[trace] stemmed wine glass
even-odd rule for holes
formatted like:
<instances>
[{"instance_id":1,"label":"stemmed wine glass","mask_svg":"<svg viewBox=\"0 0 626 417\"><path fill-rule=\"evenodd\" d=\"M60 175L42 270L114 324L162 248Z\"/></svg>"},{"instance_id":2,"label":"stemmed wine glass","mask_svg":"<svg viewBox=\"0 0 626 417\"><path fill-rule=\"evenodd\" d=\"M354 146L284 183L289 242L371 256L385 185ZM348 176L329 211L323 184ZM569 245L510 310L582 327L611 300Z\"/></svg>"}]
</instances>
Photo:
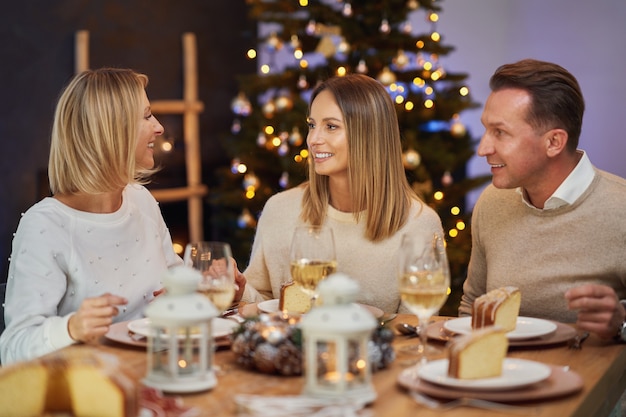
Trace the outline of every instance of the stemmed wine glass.
<instances>
[{"instance_id":1,"label":"stemmed wine glass","mask_svg":"<svg viewBox=\"0 0 626 417\"><path fill-rule=\"evenodd\" d=\"M224 312L232 303L235 295L235 288L234 267L231 249L229 244L224 242L201 241L189 243L186 247L183 259L185 264L199 270L202 274L202 279L197 290L206 296L215 306L220 312Z\"/></svg>"},{"instance_id":2,"label":"stemmed wine glass","mask_svg":"<svg viewBox=\"0 0 626 417\"><path fill-rule=\"evenodd\" d=\"M324 226L298 226L294 231L291 245L290 256L291 261L290 270L293 281L301 286L303 290L309 294L311 298L311 308L315 305L318 296L316 288L319 283L329 275L336 271L337 265L333 233L331 228Z\"/></svg>"},{"instance_id":3,"label":"stemmed wine glass","mask_svg":"<svg viewBox=\"0 0 626 417\"><path fill-rule=\"evenodd\" d=\"M417 328L420 344L411 346L407 350L416 352L421 358L422 363L427 361L427 341L426 328L430 319L443 305L447 299L450 285L450 272L443 239L440 235L436 234L428 237L405 234L403 236L399 256L399 275L398 284L402 302L419 320Z\"/></svg>"}]
</instances>

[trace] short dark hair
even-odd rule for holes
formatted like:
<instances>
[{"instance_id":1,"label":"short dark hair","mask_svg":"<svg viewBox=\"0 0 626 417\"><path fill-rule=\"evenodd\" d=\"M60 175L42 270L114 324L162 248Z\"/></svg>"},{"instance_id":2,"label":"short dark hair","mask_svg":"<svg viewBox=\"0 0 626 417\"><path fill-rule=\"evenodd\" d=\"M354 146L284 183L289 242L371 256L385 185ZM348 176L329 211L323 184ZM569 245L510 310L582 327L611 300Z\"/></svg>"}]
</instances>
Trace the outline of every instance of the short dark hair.
<instances>
[{"instance_id":1,"label":"short dark hair","mask_svg":"<svg viewBox=\"0 0 626 417\"><path fill-rule=\"evenodd\" d=\"M563 128L568 134L567 147L574 152L577 148L581 131L585 105L583 96L577 80L572 74L562 67L553 63L531 59L525 59L515 63L507 64L500 66L491 77L489 85L492 91L496 91L509 88L521 89L527 91L531 97L531 101L526 118L527 122L536 130L547 130L555 128Z\"/></svg>"}]
</instances>

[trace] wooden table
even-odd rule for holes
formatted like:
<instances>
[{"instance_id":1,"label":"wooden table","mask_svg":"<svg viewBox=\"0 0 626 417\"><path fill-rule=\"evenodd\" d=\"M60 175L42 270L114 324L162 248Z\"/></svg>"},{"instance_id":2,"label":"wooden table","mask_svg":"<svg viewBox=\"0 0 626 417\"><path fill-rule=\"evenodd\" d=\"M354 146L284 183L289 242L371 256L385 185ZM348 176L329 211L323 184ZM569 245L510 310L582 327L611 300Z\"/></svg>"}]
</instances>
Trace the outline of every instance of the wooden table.
<instances>
[{"instance_id":1,"label":"wooden table","mask_svg":"<svg viewBox=\"0 0 626 417\"><path fill-rule=\"evenodd\" d=\"M509 350L509 357L527 359L560 366L568 366L583 378L584 386L580 392L561 398L525 403L535 415L540 417L567 416L575 417L608 416L626 387L626 346L603 341L592 335L584 344L581 350L570 350L565 343L543 348L520 348ZM203 393L182 395L183 404L200 408L203 416L236 416L236 406L233 400L233 394L286 395L299 395L304 385L304 377L286 377L267 375L243 369L235 363L234 353L227 349L221 349L216 354L216 363L222 369L217 373L218 383L214 389ZM370 407L374 416L421 417L438 416L442 411L433 411L415 403L397 382L398 375L404 368L399 357L389 368L374 373L373 381L378 397ZM146 375L146 356L145 349L105 341L97 349L116 355L129 370L130 374L138 381ZM481 410L465 407L447 411L447 415L466 417L492 415L507 415L507 413ZM416 339L398 335L393 344L398 348L407 344L415 343ZM391 323L406 322L415 324L416 318L410 315L400 315ZM81 349L85 346L77 345L67 349Z\"/></svg>"}]
</instances>

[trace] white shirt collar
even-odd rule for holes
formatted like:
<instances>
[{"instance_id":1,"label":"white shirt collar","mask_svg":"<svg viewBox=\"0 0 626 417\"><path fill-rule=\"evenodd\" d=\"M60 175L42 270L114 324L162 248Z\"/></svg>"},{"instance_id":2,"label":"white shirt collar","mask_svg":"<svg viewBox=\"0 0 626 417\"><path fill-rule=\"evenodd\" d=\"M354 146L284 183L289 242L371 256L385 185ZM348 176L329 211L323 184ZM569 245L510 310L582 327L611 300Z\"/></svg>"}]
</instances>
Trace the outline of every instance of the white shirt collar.
<instances>
[{"instance_id":1,"label":"white shirt collar","mask_svg":"<svg viewBox=\"0 0 626 417\"><path fill-rule=\"evenodd\" d=\"M572 204L584 193L591 183L595 175L595 171L586 153L580 150L576 151L583 155L577 165L551 196L545 202L543 210L555 209L567 205ZM537 208L527 201L525 194L519 186L516 191L521 195L524 202L529 206L535 208Z\"/></svg>"}]
</instances>

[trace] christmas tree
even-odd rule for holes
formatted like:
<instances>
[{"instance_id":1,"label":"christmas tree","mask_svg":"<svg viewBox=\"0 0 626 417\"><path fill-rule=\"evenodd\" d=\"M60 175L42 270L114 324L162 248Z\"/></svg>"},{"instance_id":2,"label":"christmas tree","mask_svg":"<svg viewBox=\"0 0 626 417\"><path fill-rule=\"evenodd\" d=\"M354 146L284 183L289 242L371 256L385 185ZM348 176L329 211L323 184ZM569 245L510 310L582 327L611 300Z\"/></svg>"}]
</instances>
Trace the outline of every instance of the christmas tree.
<instances>
[{"instance_id":1,"label":"christmas tree","mask_svg":"<svg viewBox=\"0 0 626 417\"><path fill-rule=\"evenodd\" d=\"M238 77L240 92L230 105L234 115L231 131L223 138L223 145L233 162L218 173L219 182L211 191L213 233L231 244L240 265L245 265L249 257L257 220L267 199L273 194L306 181L307 150L306 145L308 100L312 88L321 80L350 73L362 73L377 79L386 87L396 104L403 144L403 160L409 182L422 199L439 213L445 230L452 277L452 292L447 306L449 314L455 314L471 248L469 213L465 208L465 197L468 191L484 183L488 178L467 178L465 167L474 152L474 141L460 120L461 111L477 106L463 82L468 75L446 72L440 59L454 48L444 45L437 29L441 2L433 0L298 0L247 0L250 18L261 23L258 44L247 52L249 58L258 60L258 73Z\"/></svg>"}]
</instances>

